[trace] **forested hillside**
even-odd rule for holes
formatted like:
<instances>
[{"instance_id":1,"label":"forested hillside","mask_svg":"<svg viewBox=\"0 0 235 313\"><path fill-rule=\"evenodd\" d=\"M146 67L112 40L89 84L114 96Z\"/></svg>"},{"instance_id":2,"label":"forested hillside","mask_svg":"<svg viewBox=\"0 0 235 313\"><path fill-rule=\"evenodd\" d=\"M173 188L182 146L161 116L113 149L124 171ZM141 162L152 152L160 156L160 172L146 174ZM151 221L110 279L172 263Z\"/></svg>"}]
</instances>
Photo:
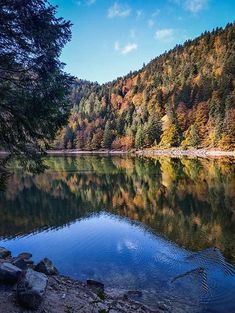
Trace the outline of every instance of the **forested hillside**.
<instances>
[{"instance_id":1,"label":"forested hillside","mask_svg":"<svg viewBox=\"0 0 235 313\"><path fill-rule=\"evenodd\" d=\"M111 82L101 85L84 81L77 80L74 84L71 96L72 108L67 127L60 132L54 144L56 148L65 149L75 148L92 150L101 148L112 149L121 149L142 148L156 146L164 148L181 146L186 149L190 147L205 148L216 147L222 149L235 149L235 34L235 23L227 25L224 29L218 28L210 32L206 32L196 39L186 41L184 45L180 45L156 58L137 72L130 73Z\"/></svg>"}]
</instances>

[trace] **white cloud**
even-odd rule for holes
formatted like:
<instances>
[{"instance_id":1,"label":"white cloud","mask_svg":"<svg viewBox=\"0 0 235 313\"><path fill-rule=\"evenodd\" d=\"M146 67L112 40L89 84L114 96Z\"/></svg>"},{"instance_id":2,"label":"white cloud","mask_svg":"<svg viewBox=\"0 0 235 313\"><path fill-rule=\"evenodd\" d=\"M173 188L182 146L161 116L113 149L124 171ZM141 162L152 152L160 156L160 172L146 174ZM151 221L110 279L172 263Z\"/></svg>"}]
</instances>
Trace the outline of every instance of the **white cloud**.
<instances>
[{"instance_id":1,"label":"white cloud","mask_svg":"<svg viewBox=\"0 0 235 313\"><path fill-rule=\"evenodd\" d=\"M86 0L86 4L90 6L91 5L95 3L97 1L95 0Z\"/></svg>"},{"instance_id":2,"label":"white cloud","mask_svg":"<svg viewBox=\"0 0 235 313\"><path fill-rule=\"evenodd\" d=\"M183 7L185 10L195 14L202 10L206 8L209 2L209 0L170 0L170 1L179 5Z\"/></svg>"},{"instance_id":3,"label":"white cloud","mask_svg":"<svg viewBox=\"0 0 235 313\"><path fill-rule=\"evenodd\" d=\"M196 13L202 10L207 6L208 2L208 0L186 0L185 3L185 9L192 12L192 13Z\"/></svg>"},{"instance_id":4,"label":"white cloud","mask_svg":"<svg viewBox=\"0 0 235 313\"><path fill-rule=\"evenodd\" d=\"M118 41L116 41L114 45L114 47L115 51L119 51L120 49L120 45Z\"/></svg>"},{"instance_id":5,"label":"white cloud","mask_svg":"<svg viewBox=\"0 0 235 313\"><path fill-rule=\"evenodd\" d=\"M127 249L132 250L137 250L138 248L138 244L128 239L123 241L125 242L124 243Z\"/></svg>"},{"instance_id":6,"label":"white cloud","mask_svg":"<svg viewBox=\"0 0 235 313\"><path fill-rule=\"evenodd\" d=\"M149 19L147 23L148 23L148 27L151 28L153 27L155 23L154 20L150 19Z\"/></svg>"},{"instance_id":7,"label":"white cloud","mask_svg":"<svg viewBox=\"0 0 235 313\"><path fill-rule=\"evenodd\" d=\"M137 20L138 19L143 16L143 10L137 10L136 13Z\"/></svg>"},{"instance_id":8,"label":"white cloud","mask_svg":"<svg viewBox=\"0 0 235 313\"><path fill-rule=\"evenodd\" d=\"M160 9L156 9L152 14L153 17L155 17L159 15L160 13Z\"/></svg>"},{"instance_id":9,"label":"white cloud","mask_svg":"<svg viewBox=\"0 0 235 313\"><path fill-rule=\"evenodd\" d=\"M80 1L76 1L77 5L82 6L80 5L85 5L89 6L93 5L96 1L97 0L78 0Z\"/></svg>"},{"instance_id":10,"label":"white cloud","mask_svg":"<svg viewBox=\"0 0 235 313\"><path fill-rule=\"evenodd\" d=\"M138 45L135 43L129 43L122 47L121 47L119 42L117 40L114 45L114 49L115 51L119 51L121 55L122 54L125 55L130 53L130 52L134 51L138 49Z\"/></svg>"},{"instance_id":11,"label":"white cloud","mask_svg":"<svg viewBox=\"0 0 235 313\"><path fill-rule=\"evenodd\" d=\"M124 55L129 53L138 49L138 45L135 43L128 43L127 45L123 47L121 53L124 54Z\"/></svg>"},{"instance_id":12,"label":"white cloud","mask_svg":"<svg viewBox=\"0 0 235 313\"><path fill-rule=\"evenodd\" d=\"M131 11L130 7L126 5L122 5L116 2L108 9L108 16L109 18L120 17L126 17L130 15Z\"/></svg>"},{"instance_id":13,"label":"white cloud","mask_svg":"<svg viewBox=\"0 0 235 313\"><path fill-rule=\"evenodd\" d=\"M172 39L173 37L173 29L169 28L165 28L167 29L161 29L155 32L155 39L164 41L168 41Z\"/></svg>"}]
</instances>

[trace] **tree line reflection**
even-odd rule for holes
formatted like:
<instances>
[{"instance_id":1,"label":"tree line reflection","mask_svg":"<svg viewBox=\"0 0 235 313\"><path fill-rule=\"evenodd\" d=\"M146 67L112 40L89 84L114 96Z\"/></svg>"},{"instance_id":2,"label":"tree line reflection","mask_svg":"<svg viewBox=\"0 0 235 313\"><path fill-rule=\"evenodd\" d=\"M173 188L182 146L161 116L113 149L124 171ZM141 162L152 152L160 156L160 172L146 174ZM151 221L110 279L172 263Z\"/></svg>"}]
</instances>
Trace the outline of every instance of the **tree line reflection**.
<instances>
[{"instance_id":1,"label":"tree line reflection","mask_svg":"<svg viewBox=\"0 0 235 313\"><path fill-rule=\"evenodd\" d=\"M27 234L45 229L61 227L90 214L105 211L129 218L131 220L141 222L155 231L163 234L169 239L191 250L200 250L212 245L217 246L230 261L235 262L235 248L233 244L235 220L235 192L234 187L235 173L232 161L228 159L203 160L183 158L150 158L112 156L114 157L89 155L76 157L59 157L47 158L45 162L48 168L43 174L35 175L24 171L14 163L15 173L9 178L5 192L0 192L0 238L5 239Z\"/></svg>"}]
</instances>

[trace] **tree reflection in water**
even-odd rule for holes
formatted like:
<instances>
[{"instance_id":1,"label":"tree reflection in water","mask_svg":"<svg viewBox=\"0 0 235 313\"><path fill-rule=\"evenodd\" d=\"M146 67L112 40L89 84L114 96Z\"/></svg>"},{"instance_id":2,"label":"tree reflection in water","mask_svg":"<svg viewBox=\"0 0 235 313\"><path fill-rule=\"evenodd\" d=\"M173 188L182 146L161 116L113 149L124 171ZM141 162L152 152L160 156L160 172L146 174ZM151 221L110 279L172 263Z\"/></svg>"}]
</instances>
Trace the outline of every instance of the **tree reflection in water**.
<instances>
[{"instance_id":1,"label":"tree reflection in water","mask_svg":"<svg viewBox=\"0 0 235 313\"><path fill-rule=\"evenodd\" d=\"M39 231L46 228L57 228L96 212L106 211L142 223L156 232L164 234L167 238L188 249L196 251L212 246L218 247L226 258L234 263L235 249L233 242L235 218L235 193L234 186L235 174L232 160L226 159L207 159L169 158L165 157L155 158L125 157L115 156L111 157L92 155L74 157L51 157L45 159L45 163L48 168L42 174L34 174L22 169L15 161L11 166L15 171L8 179L5 192L0 191L0 239L6 239Z\"/></svg>"}]
</instances>

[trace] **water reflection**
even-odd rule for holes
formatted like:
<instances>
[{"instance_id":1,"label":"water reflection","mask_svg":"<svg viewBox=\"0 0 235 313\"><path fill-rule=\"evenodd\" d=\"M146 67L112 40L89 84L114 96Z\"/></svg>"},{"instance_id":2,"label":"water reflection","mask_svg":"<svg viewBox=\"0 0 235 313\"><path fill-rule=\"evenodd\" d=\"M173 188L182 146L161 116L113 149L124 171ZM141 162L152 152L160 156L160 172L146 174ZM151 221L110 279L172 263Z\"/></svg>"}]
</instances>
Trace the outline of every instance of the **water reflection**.
<instances>
[{"instance_id":1,"label":"water reflection","mask_svg":"<svg viewBox=\"0 0 235 313\"><path fill-rule=\"evenodd\" d=\"M157 309L159 301L164 303L174 312L218 312L222 313L235 311L235 302L233 298L235 287L234 267L230 263L235 263L234 230L235 212L234 197L234 184L235 176L233 164L229 159L210 160L158 158L151 159L123 157L79 156L80 157L46 158L47 170L42 174L35 175L20 168L16 163L12 164L15 173L8 180L5 192L0 192L0 246L5 246L16 254L26 250L32 252L36 261L46 256L52 259L62 273L81 279L93 278L104 282L106 286L130 289L141 289L144 295L140 300Z\"/></svg>"},{"instance_id":2,"label":"water reflection","mask_svg":"<svg viewBox=\"0 0 235 313\"><path fill-rule=\"evenodd\" d=\"M180 245L194 251L200 250L212 246L217 246L230 261L235 262L234 231L235 227L235 191L234 187L235 175L233 164L228 160L171 159L167 158L149 159L118 157L82 156L78 157L49 158L45 161L49 168L45 173L36 176L18 169L13 176L9 179L6 192L0 194L0 238L5 239L27 234L47 228L56 228L64 225L95 212L106 211L141 222Z\"/></svg>"},{"instance_id":3,"label":"water reflection","mask_svg":"<svg viewBox=\"0 0 235 313\"><path fill-rule=\"evenodd\" d=\"M52 259L62 273L83 280L89 278L101 281L108 287L129 290L140 290L144 293L138 300L147 304L156 310L160 303L165 305L173 312L178 313L215 312L226 313L235 311L234 293L235 289L235 268L226 262L218 249L210 248L194 253L183 248L150 231L139 224L134 223L127 219L104 213L99 213L80 220L58 230L43 231L32 236L25 236L3 242L15 255L23 251L32 251L35 261L42 259L45 255Z\"/></svg>"}]
</instances>

